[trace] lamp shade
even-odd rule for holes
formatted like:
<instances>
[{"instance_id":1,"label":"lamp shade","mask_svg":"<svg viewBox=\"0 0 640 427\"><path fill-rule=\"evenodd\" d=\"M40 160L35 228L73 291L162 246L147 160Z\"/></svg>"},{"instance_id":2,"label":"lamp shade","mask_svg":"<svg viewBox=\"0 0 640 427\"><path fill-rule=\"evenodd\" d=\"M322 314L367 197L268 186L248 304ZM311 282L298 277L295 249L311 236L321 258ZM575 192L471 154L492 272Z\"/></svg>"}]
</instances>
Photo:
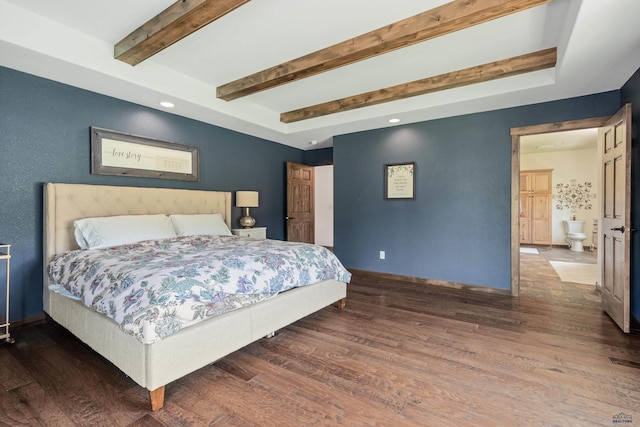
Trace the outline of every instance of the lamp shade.
<instances>
[{"instance_id":1,"label":"lamp shade","mask_svg":"<svg viewBox=\"0 0 640 427\"><path fill-rule=\"evenodd\" d=\"M259 193L256 191L236 191L236 207L259 207Z\"/></svg>"}]
</instances>

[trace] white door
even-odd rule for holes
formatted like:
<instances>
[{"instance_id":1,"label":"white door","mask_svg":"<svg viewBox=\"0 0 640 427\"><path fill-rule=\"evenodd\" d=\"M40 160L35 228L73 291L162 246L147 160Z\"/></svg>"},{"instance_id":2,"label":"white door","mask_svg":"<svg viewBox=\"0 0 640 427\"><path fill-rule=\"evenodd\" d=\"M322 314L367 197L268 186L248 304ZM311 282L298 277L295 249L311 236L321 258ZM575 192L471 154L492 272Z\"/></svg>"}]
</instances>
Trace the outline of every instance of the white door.
<instances>
[{"instance_id":1,"label":"white door","mask_svg":"<svg viewBox=\"0 0 640 427\"><path fill-rule=\"evenodd\" d=\"M631 265L630 248L630 234L633 229L630 223L631 193L631 105L627 104L617 113L609 119L599 131L599 146L602 150L603 192L604 203L601 220L602 238L602 247L600 255L603 267L601 273L603 307L606 312L625 333L630 332L630 269Z\"/></svg>"}]
</instances>

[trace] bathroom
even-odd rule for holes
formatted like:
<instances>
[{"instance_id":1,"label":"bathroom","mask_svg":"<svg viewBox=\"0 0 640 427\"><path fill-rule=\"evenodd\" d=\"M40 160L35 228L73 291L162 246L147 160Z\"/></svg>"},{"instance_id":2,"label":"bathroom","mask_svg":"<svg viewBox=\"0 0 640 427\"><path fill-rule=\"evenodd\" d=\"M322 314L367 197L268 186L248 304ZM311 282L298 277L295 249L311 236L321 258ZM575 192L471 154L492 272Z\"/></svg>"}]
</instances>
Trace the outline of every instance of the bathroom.
<instances>
[{"instance_id":1,"label":"bathroom","mask_svg":"<svg viewBox=\"0 0 640 427\"><path fill-rule=\"evenodd\" d=\"M551 232L553 245L557 247L568 247L563 221L575 220L584 221L582 233L587 234L582 243L585 251L589 251L597 247L597 224L600 203L598 191L599 187L599 166L597 146L597 128L576 131L560 132L541 135L534 135L521 138L521 149L520 170L552 169ZM573 249L578 249L580 244L576 244Z\"/></svg>"},{"instance_id":2,"label":"bathroom","mask_svg":"<svg viewBox=\"0 0 640 427\"><path fill-rule=\"evenodd\" d=\"M597 129L585 130L561 132L520 137L520 175L530 170L526 175L545 176L547 181L550 177L551 183L540 188L547 188L545 196L537 199L546 201L541 205L535 204L551 221L550 226L543 226L537 238L541 243L536 245L520 244L520 295L556 299L583 305L600 305L601 296L599 286L600 268L597 249L597 222L601 203L600 188L600 156L597 146ZM564 222L573 220L584 221L582 232L582 252L575 252L579 245L574 245L572 252L567 243ZM539 230L531 227L530 238ZM521 227L521 242L526 241L523 236ZM520 226L523 223L521 210Z\"/></svg>"},{"instance_id":3,"label":"bathroom","mask_svg":"<svg viewBox=\"0 0 640 427\"><path fill-rule=\"evenodd\" d=\"M559 132L541 135L524 136L520 138L520 176L525 171L533 171L537 174L551 174L551 182L548 200L550 205L547 214L551 220L550 226L541 235L546 237L543 244L534 245L520 244L520 294L543 298L559 299L585 305L600 305L599 277L601 268L597 246L598 242L597 225L601 203L600 190L600 156L598 148L598 129L587 130ZM574 220L584 221L582 231L583 252L576 252L580 245L574 245L572 252L567 244L564 222ZM526 241L521 233L521 242Z\"/></svg>"}]
</instances>

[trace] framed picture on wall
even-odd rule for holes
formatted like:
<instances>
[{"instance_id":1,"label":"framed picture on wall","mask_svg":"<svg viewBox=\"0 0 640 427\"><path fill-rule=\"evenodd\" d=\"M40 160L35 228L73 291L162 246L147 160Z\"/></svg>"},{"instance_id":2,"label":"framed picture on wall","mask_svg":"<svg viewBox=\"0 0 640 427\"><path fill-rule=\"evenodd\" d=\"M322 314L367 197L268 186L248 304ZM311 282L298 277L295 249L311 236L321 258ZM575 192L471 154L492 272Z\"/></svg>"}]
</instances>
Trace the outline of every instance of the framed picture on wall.
<instances>
[{"instance_id":1,"label":"framed picture on wall","mask_svg":"<svg viewBox=\"0 0 640 427\"><path fill-rule=\"evenodd\" d=\"M409 162L405 163L385 164L384 169L384 200L405 199L415 199L415 188L416 166L416 162Z\"/></svg>"},{"instance_id":2,"label":"framed picture on wall","mask_svg":"<svg viewBox=\"0 0 640 427\"><path fill-rule=\"evenodd\" d=\"M199 181L199 147L159 140L95 127L91 127L91 173L95 174L127 176L195 181Z\"/></svg>"}]
</instances>

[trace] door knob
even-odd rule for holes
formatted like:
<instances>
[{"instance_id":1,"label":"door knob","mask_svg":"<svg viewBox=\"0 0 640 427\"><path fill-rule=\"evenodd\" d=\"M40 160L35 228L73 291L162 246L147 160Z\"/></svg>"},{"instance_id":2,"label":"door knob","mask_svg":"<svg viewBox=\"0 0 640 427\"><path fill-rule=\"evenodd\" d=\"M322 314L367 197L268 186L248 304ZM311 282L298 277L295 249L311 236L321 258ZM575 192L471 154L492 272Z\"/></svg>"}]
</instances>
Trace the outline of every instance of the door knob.
<instances>
[{"instance_id":1,"label":"door knob","mask_svg":"<svg viewBox=\"0 0 640 427\"><path fill-rule=\"evenodd\" d=\"M611 228L611 231L619 231L623 233L625 232L625 227L623 226L622 226L615 228Z\"/></svg>"}]
</instances>

